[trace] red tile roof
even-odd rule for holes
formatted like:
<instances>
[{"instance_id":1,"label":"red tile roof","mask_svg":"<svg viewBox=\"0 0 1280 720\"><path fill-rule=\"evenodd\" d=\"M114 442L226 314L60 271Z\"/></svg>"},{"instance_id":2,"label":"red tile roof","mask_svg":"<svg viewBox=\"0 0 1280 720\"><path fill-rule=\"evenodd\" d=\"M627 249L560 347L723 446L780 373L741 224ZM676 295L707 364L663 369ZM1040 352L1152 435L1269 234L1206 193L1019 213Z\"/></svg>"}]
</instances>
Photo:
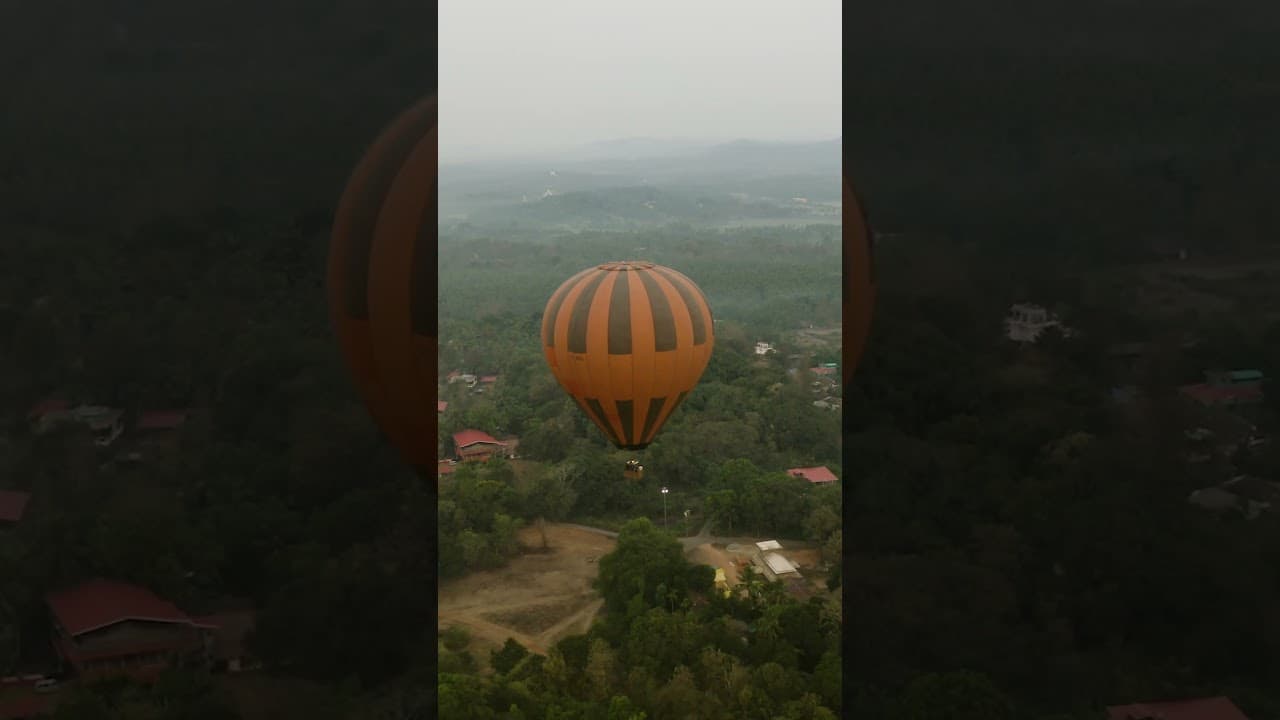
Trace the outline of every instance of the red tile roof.
<instances>
[{"instance_id":1,"label":"red tile roof","mask_svg":"<svg viewBox=\"0 0 1280 720\"><path fill-rule=\"evenodd\" d=\"M1184 386L1178 389L1181 393L1205 405L1247 401L1259 401L1264 393L1259 385L1212 385L1204 383Z\"/></svg>"},{"instance_id":2,"label":"red tile roof","mask_svg":"<svg viewBox=\"0 0 1280 720\"><path fill-rule=\"evenodd\" d=\"M498 444L499 445L504 444L482 431L471 429L467 429L453 435L455 446L459 449L478 443Z\"/></svg>"},{"instance_id":3,"label":"red tile roof","mask_svg":"<svg viewBox=\"0 0 1280 720\"><path fill-rule=\"evenodd\" d=\"M0 521L15 523L21 521L30 497L29 493L17 491L0 490Z\"/></svg>"},{"instance_id":4,"label":"red tile roof","mask_svg":"<svg viewBox=\"0 0 1280 720\"><path fill-rule=\"evenodd\" d=\"M191 623L190 618L170 602L163 600L147 589L123 582L99 579L87 582L69 590L51 593L47 597L47 601L54 615L65 630L73 636L131 619L165 622Z\"/></svg>"},{"instance_id":5,"label":"red tile roof","mask_svg":"<svg viewBox=\"0 0 1280 720\"><path fill-rule=\"evenodd\" d=\"M140 414L136 427L140 430L168 430L180 428L185 422L187 418L187 411L151 411Z\"/></svg>"},{"instance_id":6,"label":"red tile roof","mask_svg":"<svg viewBox=\"0 0 1280 720\"><path fill-rule=\"evenodd\" d=\"M438 400L438 413L442 413L446 411L448 407L449 403L446 401Z\"/></svg>"},{"instance_id":7,"label":"red tile roof","mask_svg":"<svg viewBox=\"0 0 1280 720\"><path fill-rule=\"evenodd\" d=\"M786 471L792 476L805 479L812 483L819 484L836 482L837 478L831 470L824 466L815 466L817 467L797 468L793 468Z\"/></svg>"},{"instance_id":8,"label":"red tile roof","mask_svg":"<svg viewBox=\"0 0 1280 720\"><path fill-rule=\"evenodd\" d=\"M454 473L456 470L456 466L452 463L446 460L438 461L438 475L445 475Z\"/></svg>"},{"instance_id":9,"label":"red tile roof","mask_svg":"<svg viewBox=\"0 0 1280 720\"><path fill-rule=\"evenodd\" d=\"M498 376L496 375L484 375L479 378L480 382L485 383L496 383Z\"/></svg>"},{"instance_id":10,"label":"red tile roof","mask_svg":"<svg viewBox=\"0 0 1280 720\"><path fill-rule=\"evenodd\" d=\"M31 409L28 415L28 419L37 419L52 413L65 411L70 407L68 401L57 399L49 399L39 403Z\"/></svg>"},{"instance_id":11,"label":"red tile roof","mask_svg":"<svg viewBox=\"0 0 1280 720\"><path fill-rule=\"evenodd\" d=\"M1192 700L1168 702L1144 703L1107 707L1108 720L1249 720L1227 697L1213 697Z\"/></svg>"}]
</instances>

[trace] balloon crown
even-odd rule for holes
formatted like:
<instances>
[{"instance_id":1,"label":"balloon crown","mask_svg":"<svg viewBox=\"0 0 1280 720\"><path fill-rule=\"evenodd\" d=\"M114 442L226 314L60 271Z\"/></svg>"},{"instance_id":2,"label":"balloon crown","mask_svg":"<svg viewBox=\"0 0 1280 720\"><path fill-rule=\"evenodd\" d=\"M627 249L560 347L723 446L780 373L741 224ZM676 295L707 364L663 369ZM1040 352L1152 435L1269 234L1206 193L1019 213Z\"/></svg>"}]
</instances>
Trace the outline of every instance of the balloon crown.
<instances>
[{"instance_id":1,"label":"balloon crown","mask_svg":"<svg viewBox=\"0 0 1280 720\"><path fill-rule=\"evenodd\" d=\"M610 271L627 271L639 269L648 269L654 267L654 263L648 261L638 260L629 260L625 261L612 261L598 265L599 269Z\"/></svg>"}]
</instances>

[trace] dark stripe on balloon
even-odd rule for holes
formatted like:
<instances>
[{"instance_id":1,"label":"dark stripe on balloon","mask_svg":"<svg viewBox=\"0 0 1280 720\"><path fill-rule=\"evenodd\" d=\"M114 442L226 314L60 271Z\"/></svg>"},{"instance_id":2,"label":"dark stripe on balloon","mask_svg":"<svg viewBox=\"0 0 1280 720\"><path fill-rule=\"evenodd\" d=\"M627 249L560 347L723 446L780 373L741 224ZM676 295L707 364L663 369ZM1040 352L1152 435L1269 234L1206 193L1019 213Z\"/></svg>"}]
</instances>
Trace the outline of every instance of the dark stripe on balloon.
<instances>
[{"instance_id":1,"label":"dark stripe on balloon","mask_svg":"<svg viewBox=\"0 0 1280 720\"><path fill-rule=\"evenodd\" d=\"M608 434L612 442L616 445L624 445L618 437L611 424L599 400L594 398L587 398L585 401L598 425Z\"/></svg>"},{"instance_id":2,"label":"dark stripe on balloon","mask_svg":"<svg viewBox=\"0 0 1280 720\"><path fill-rule=\"evenodd\" d=\"M379 154L376 165L370 172L367 181L350 209L350 222L349 243L344 261L347 266L346 305L348 316L356 320L367 320L369 316L368 299L369 268L372 242L380 212L389 189L416 145L436 124L437 116L433 107L431 112L423 113L421 117L414 118L411 124L389 144L385 152Z\"/></svg>"},{"instance_id":3,"label":"dark stripe on balloon","mask_svg":"<svg viewBox=\"0 0 1280 720\"><path fill-rule=\"evenodd\" d=\"M663 269L655 268L657 272L671 282L685 303L692 324L693 334L693 342L695 346L704 344L707 339L707 329L701 310L706 304L704 299L692 288L687 280Z\"/></svg>"},{"instance_id":4,"label":"dark stripe on balloon","mask_svg":"<svg viewBox=\"0 0 1280 720\"><path fill-rule=\"evenodd\" d=\"M644 423L642 432L640 438L642 441L648 438L654 426L660 415L666 400L665 397L651 399Z\"/></svg>"},{"instance_id":5,"label":"dark stripe on balloon","mask_svg":"<svg viewBox=\"0 0 1280 720\"><path fill-rule=\"evenodd\" d=\"M576 285L574 280L585 273L579 273L579 275L565 282L552 298L549 304L549 308L546 313L546 323L543 336L544 345L549 347L554 346L554 333L559 312L565 299Z\"/></svg>"},{"instance_id":6,"label":"dark stripe on balloon","mask_svg":"<svg viewBox=\"0 0 1280 720\"><path fill-rule=\"evenodd\" d=\"M623 435L623 439L626 444L631 444L637 441L634 437L633 401L629 400L619 400L616 404L620 417Z\"/></svg>"},{"instance_id":7,"label":"dark stripe on balloon","mask_svg":"<svg viewBox=\"0 0 1280 720\"><path fill-rule=\"evenodd\" d=\"M433 292L433 284L427 281L435 271L432 264L438 250L432 240L437 230L437 215L435 201L431 200L427 205L419 219L418 231L413 251L411 285L411 325L414 333L435 338L438 334L438 299ZM430 186L431 198L435 197L435 182Z\"/></svg>"},{"instance_id":8,"label":"dark stripe on balloon","mask_svg":"<svg viewBox=\"0 0 1280 720\"><path fill-rule=\"evenodd\" d=\"M641 279L649 299L654 325L655 351L662 352L676 349L677 345L676 327L671 307L665 294L649 270L640 269L635 271Z\"/></svg>"},{"instance_id":9,"label":"dark stripe on balloon","mask_svg":"<svg viewBox=\"0 0 1280 720\"><path fill-rule=\"evenodd\" d=\"M618 273L612 292L609 311L608 326L608 353L612 355L626 355L632 353L631 320L631 312L629 294L629 272Z\"/></svg>"},{"instance_id":10,"label":"dark stripe on balloon","mask_svg":"<svg viewBox=\"0 0 1280 720\"><path fill-rule=\"evenodd\" d=\"M589 317L591 306L599 286L607 274L603 272L598 272L585 283L585 287L576 299L571 312L568 331L568 352L581 354L587 352L587 334Z\"/></svg>"}]
</instances>

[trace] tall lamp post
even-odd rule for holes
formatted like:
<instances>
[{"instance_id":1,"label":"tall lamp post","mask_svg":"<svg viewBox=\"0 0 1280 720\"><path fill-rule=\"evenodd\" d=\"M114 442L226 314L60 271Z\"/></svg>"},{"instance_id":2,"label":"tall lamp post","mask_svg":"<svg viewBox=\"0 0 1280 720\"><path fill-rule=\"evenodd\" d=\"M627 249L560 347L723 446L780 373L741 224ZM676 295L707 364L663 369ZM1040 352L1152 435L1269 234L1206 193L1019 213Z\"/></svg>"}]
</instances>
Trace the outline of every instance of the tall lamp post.
<instances>
[{"instance_id":1,"label":"tall lamp post","mask_svg":"<svg viewBox=\"0 0 1280 720\"><path fill-rule=\"evenodd\" d=\"M666 497L670 490L666 487L664 485L661 489L663 499L664 519L664 529L667 528L667 508Z\"/></svg>"}]
</instances>

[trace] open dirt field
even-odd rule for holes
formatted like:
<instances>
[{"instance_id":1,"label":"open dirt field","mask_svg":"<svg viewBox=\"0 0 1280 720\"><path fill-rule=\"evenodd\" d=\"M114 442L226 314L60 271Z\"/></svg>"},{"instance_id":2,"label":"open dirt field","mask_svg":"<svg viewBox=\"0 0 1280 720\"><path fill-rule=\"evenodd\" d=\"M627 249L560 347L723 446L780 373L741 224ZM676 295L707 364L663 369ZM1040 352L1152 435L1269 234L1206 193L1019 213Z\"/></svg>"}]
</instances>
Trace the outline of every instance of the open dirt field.
<instances>
[{"instance_id":1,"label":"open dirt field","mask_svg":"<svg viewBox=\"0 0 1280 720\"><path fill-rule=\"evenodd\" d=\"M705 564L715 568L721 568L725 571L726 580L731 587L737 585L739 581L737 567L732 561L736 558L722 548L709 544L698 546L690 550L686 555L689 562Z\"/></svg>"},{"instance_id":2,"label":"open dirt field","mask_svg":"<svg viewBox=\"0 0 1280 720\"><path fill-rule=\"evenodd\" d=\"M441 629L458 623L471 632L472 641L468 649L483 665L487 662L489 650L499 648L510 636L533 652L542 654L558 640L568 635L586 632L603 603L590 585L597 575L596 560L613 549L616 540L589 531L548 523L546 529L550 551L529 553L513 559L506 568L475 573L459 579L442 583L439 589L438 620ZM519 541L528 548L541 548L541 537L537 528L531 526L520 530Z\"/></svg>"},{"instance_id":3,"label":"open dirt field","mask_svg":"<svg viewBox=\"0 0 1280 720\"><path fill-rule=\"evenodd\" d=\"M794 564L802 570L809 570L816 569L821 562L821 551L817 549L797 549L793 550L785 550L783 554Z\"/></svg>"}]
</instances>

